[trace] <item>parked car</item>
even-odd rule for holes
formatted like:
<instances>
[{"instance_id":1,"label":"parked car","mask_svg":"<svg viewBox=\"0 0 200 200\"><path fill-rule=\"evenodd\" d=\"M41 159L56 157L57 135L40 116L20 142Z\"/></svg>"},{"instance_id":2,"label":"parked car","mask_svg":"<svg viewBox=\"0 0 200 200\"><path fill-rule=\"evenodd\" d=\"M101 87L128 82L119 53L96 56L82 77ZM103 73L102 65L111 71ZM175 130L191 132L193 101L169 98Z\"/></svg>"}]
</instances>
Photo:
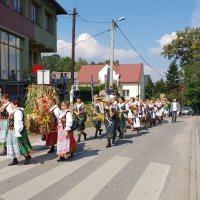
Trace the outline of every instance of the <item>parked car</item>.
<instances>
[{"instance_id":1,"label":"parked car","mask_svg":"<svg viewBox=\"0 0 200 200\"><path fill-rule=\"evenodd\" d=\"M187 106L188 107L183 107L181 112L183 116L184 115L192 115L192 117L195 113L195 112L191 107Z\"/></svg>"}]
</instances>

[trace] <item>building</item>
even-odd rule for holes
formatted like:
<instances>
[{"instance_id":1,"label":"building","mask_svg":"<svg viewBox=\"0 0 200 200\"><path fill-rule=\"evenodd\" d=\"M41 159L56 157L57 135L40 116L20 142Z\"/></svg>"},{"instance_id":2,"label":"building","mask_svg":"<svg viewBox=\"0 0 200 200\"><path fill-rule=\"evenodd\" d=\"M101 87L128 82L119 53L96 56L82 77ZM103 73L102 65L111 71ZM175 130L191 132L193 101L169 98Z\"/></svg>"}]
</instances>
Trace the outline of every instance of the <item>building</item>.
<instances>
[{"instance_id":1,"label":"building","mask_svg":"<svg viewBox=\"0 0 200 200\"><path fill-rule=\"evenodd\" d=\"M28 78L24 76L24 72L28 71L34 64L41 63L41 53L56 52L57 48L57 27L56 23L57 19L57 15L63 15L68 13L54 0L0 0L0 80L5 80L14 79L11 76L11 72L14 72L16 76L16 80L20 81Z\"/></svg>"},{"instance_id":2,"label":"building","mask_svg":"<svg viewBox=\"0 0 200 200\"><path fill-rule=\"evenodd\" d=\"M144 71L143 64L119 64L114 66L113 75L113 81L118 87L120 94L127 98L134 97L138 95L142 98L144 97ZM82 66L78 75L78 79L79 85L84 86L90 86L91 81L91 77L93 77L94 86L95 85L99 85L103 84L107 82L107 77L109 70L109 66L107 65L85 65L83 66Z\"/></svg>"}]
</instances>

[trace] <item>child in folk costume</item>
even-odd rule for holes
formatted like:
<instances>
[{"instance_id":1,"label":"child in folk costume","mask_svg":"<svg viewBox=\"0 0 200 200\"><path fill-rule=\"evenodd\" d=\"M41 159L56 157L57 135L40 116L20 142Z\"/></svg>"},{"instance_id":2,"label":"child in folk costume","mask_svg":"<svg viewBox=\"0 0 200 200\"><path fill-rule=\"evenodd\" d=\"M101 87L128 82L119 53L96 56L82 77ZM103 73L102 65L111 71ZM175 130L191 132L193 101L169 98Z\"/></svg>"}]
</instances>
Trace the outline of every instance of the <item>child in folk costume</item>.
<instances>
[{"instance_id":1,"label":"child in folk costume","mask_svg":"<svg viewBox=\"0 0 200 200\"><path fill-rule=\"evenodd\" d=\"M51 146L50 150L47 152L50 153L54 152L55 145L57 144L57 129L60 112L60 108L56 104L56 99L54 98L50 98L49 101L51 108L50 106L49 112L52 118L51 124L52 123L50 126L51 127L49 131L46 135L46 144L47 146Z\"/></svg>"},{"instance_id":2,"label":"child in folk costume","mask_svg":"<svg viewBox=\"0 0 200 200\"><path fill-rule=\"evenodd\" d=\"M74 151L75 153L76 147L76 142L74 138L74 134L72 129L73 123L73 118L69 108L70 104L68 101L66 102L62 102L61 105L61 110L59 118L58 129L57 148L57 154L59 157L58 162L59 162L65 161L65 157L69 152L71 155L71 159L73 156Z\"/></svg>"},{"instance_id":3,"label":"child in folk costume","mask_svg":"<svg viewBox=\"0 0 200 200\"><path fill-rule=\"evenodd\" d=\"M104 99L104 101L106 104L104 110L105 119L105 123L107 138L108 144L107 142L106 148L112 147L111 146L111 140L113 140L113 144L115 139L116 123L116 110L114 106L112 104L112 100L108 97Z\"/></svg>"},{"instance_id":4,"label":"child in folk costume","mask_svg":"<svg viewBox=\"0 0 200 200\"><path fill-rule=\"evenodd\" d=\"M124 97L120 97L119 100L118 107L117 105L118 117L118 129L120 133L119 138L120 139L122 139L124 134L127 130L126 129L126 124L127 116L129 109L128 104L126 104L125 99Z\"/></svg>"},{"instance_id":5,"label":"child in folk costume","mask_svg":"<svg viewBox=\"0 0 200 200\"><path fill-rule=\"evenodd\" d=\"M93 113L93 124L96 129L95 136L96 139L97 137L98 131L100 136L103 130L101 128L101 124L104 118L103 115L104 111L103 106L103 102L102 102L100 97L97 95L95 95L94 98L94 102L92 106L91 105L91 109Z\"/></svg>"},{"instance_id":6,"label":"child in folk costume","mask_svg":"<svg viewBox=\"0 0 200 200\"><path fill-rule=\"evenodd\" d=\"M19 107L20 103L21 102L17 99L16 99L12 101L11 105L13 112L10 114L9 119L9 127L7 139L7 157L13 159L9 166L16 165L18 164L18 162L17 158L21 155L23 155L25 157L25 161L24 163L26 166L29 162L31 158L30 153L32 152L32 148L26 131L24 115L23 110L24 109Z\"/></svg>"},{"instance_id":7,"label":"child in folk costume","mask_svg":"<svg viewBox=\"0 0 200 200\"><path fill-rule=\"evenodd\" d=\"M134 130L136 130L138 135L140 135L141 126L140 119L138 113L138 111L135 111L134 114L133 126Z\"/></svg>"},{"instance_id":8,"label":"child in folk costume","mask_svg":"<svg viewBox=\"0 0 200 200\"><path fill-rule=\"evenodd\" d=\"M87 119L87 115L85 105L82 101L82 97L81 96L77 96L77 104L76 102L73 109L74 113L76 122L77 120L78 127L77 132L78 130L78 138L77 142L80 142L81 140L81 133L84 137L84 140L88 139L87 138L87 134L84 132L85 128L85 123Z\"/></svg>"},{"instance_id":9,"label":"child in folk costume","mask_svg":"<svg viewBox=\"0 0 200 200\"><path fill-rule=\"evenodd\" d=\"M0 155L0 156L4 156L7 155L7 150L6 143L8 128L8 118L10 113L12 112L11 103L9 100L10 98L8 94L4 94L2 97L2 101L1 99L2 105L0 109L0 145L3 146L4 150L3 151Z\"/></svg>"}]
</instances>

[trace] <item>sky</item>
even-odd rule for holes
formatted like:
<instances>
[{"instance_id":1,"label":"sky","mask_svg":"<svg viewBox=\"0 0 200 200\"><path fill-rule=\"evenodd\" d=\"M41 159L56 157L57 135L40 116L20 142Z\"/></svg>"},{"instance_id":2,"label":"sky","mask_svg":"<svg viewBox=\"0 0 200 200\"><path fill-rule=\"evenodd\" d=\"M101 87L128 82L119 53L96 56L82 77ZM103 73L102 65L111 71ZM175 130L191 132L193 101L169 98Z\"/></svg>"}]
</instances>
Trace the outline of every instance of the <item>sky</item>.
<instances>
[{"instance_id":1,"label":"sky","mask_svg":"<svg viewBox=\"0 0 200 200\"><path fill-rule=\"evenodd\" d=\"M144 74L150 74L152 79L155 81L163 78L170 63L170 61L162 56L161 55L162 48L165 44L169 44L172 40L176 38L176 30L184 30L186 26L195 27L200 26L200 0L58 0L58 3L67 10L69 14L76 7L78 14L76 22L76 42L80 42L76 46L76 60L80 57L84 58L89 62L93 61L98 62L104 61L110 59L110 32L107 32L96 37L89 39L90 37L110 29L112 19L117 20L124 15L125 20L117 22L117 24L132 44L142 56L158 73L151 69L138 55L135 51L128 43L118 29L115 30L115 45L114 60L119 60L119 63L144 63ZM57 53L63 56L71 56L71 47L70 47L72 35L72 15L67 15L65 16L59 16L57 24Z\"/></svg>"}]
</instances>

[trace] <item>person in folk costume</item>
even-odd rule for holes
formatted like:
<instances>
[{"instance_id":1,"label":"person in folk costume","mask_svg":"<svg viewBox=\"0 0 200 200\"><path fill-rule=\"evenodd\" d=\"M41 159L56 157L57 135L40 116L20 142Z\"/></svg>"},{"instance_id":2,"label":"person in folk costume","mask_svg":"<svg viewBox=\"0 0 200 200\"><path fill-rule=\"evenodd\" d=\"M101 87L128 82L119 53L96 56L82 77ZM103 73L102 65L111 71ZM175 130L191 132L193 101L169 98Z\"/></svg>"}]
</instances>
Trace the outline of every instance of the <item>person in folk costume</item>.
<instances>
[{"instance_id":1,"label":"person in folk costume","mask_svg":"<svg viewBox=\"0 0 200 200\"><path fill-rule=\"evenodd\" d=\"M101 126L102 120L100 119L98 119L98 115L103 115L104 111L103 106L102 98L101 98L97 95L94 96L94 101L92 107L91 105L91 109L93 113L93 124L96 130L95 133L95 137L96 139L99 131L99 135L101 135L101 134L103 130L102 131Z\"/></svg>"},{"instance_id":2,"label":"person in folk costume","mask_svg":"<svg viewBox=\"0 0 200 200\"><path fill-rule=\"evenodd\" d=\"M70 158L74 157L73 156L74 151L75 153L77 143L76 142L72 128L73 126L73 119L72 114L69 109L70 103L69 101L65 102L62 102L61 105L61 111L59 116L58 129L57 148L57 156L59 156L59 159L56 161L60 162L65 161L65 156L69 153L71 154Z\"/></svg>"},{"instance_id":3,"label":"person in folk costume","mask_svg":"<svg viewBox=\"0 0 200 200\"><path fill-rule=\"evenodd\" d=\"M169 104L170 104L167 99L164 99L164 104L163 102L164 108L164 116L167 117L169 116L169 111L170 107Z\"/></svg>"},{"instance_id":4,"label":"person in folk costume","mask_svg":"<svg viewBox=\"0 0 200 200\"><path fill-rule=\"evenodd\" d=\"M136 106L140 107L139 95L137 95L134 102L134 105L138 105Z\"/></svg>"},{"instance_id":5,"label":"person in folk costume","mask_svg":"<svg viewBox=\"0 0 200 200\"><path fill-rule=\"evenodd\" d=\"M135 98L133 97L131 97L128 103L129 110L128 115L128 123L130 124L131 128L131 130L134 130L133 125L134 114L134 110L133 110L135 105L134 102L135 102Z\"/></svg>"},{"instance_id":6,"label":"person in folk costume","mask_svg":"<svg viewBox=\"0 0 200 200\"><path fill-rule=\"evenodd\" d=\"M10 114L12 111L10 99L10 96L8 94L4 94L1 101L2 105L0 109L0 145L4 147L2 154L1 152L0 156L4 156L7 155L7 151L6 142L8 130L8 118Z\"/></svg>"},{"instance_id":7,"label":"person in folk costume","mask_svg":"<svg viewBox=\"0 0 200 200\"><path fill-rule=\"evenodd\" d=\"M156 100L155 104L157 108L156 117L157 115L158 123L161 123L163 113L162 106L163 108L162 103L160 100L160 98L157 98L157 102Z\"/></svg>"},{"instance_id":8,"label":"person in folk costume","mask_svg":"<svg viewBox=\"0 0 200 200\"><path fill-rule=\"evenodd\" d=\"M114 106L112 104L112 99L111 99L108 97L104 99L105 104L106 104L104 108L104 117L105 115L104 120L105 126L106 128L107 140L108 141L106 147L107 148L111 147L111 140L113 140L112 142L113 144L115 140L116 124L116 110Z\"/></svg>"},{"instance_id":9,"label":"person in folk costume","mask_svg":"<svg viewBox=\"0 0 200 200\"><path fill-rule=\"evenodd\" d=\"M140 135L142 134L140 132L141 128L141 124L139 116L139 111L137 110L135 110L134 115L133 126L133 130L137 131L137 134Z\"/></svg>"},{"instance_id":10,"label":"person in folk costume","mask_svg":"<svg viewBox=\"0 0 200 200\"><path fill-rule=\"evenodd\" d=\"M83 103L82 98L81 96L77 96L77 101L74 105L73 110L75 117L76 122L77 120L78 127L77 129L78 133L78 137L77 142L80 142L81 140L81 133L84 137L85 142L87 138L87 134L84 132L85 128L85 123L87 119L87 116L85 104Z\"/></svg>"},{"instance_id":11,"label":"person in folk costume","mask_svg":"<svg viewBox=\"0 0 200 200\"><path fill-rule=\"evenodd\" d=\"M146 99L143 99L140 104L141 112L141 122L146 128L147 126L147 106Z\"/></svg>"},{"instance_id":12,"label":"person in folk costume","mask_svg":"<svg viewBox=\"0 0 200 200\"><path fill-rule=\"evenodd\" d=\"M11 103L12 112L9 117L9 127L7 139L7 157L13 159L9 166L16 165L18 164L18 162L17 158L21 156L19 155L23 155L25 157L25 161L24 163L26 166L29 162L31 158L30 154L32 151L32 147L28 138L27 132L26 131L24 115L23 108L19 107L20 105L20 100L18 99L13 99Z\"/></svg>"},{"instance_id":13,"label":"person in folk costume","mask_svg":"<svg viewBox=\"0 0 200 200\"><path fill-rule=\"evenodd\" d=\"M150 116L149 120L150 122L150 126L154 125L155 127L156 123L156 113L157 109L154 104L153 100L150 100L149 103L149 112Z\"/></svg>"},{"instance_id":14,"label":"person in folk costume","mask_svg":"<svg viewBox=\"0 0 200 200\"><path fill-rule=\"evenodd\" d=\"M60 108L56 104L56 99L53 97L49 99L49 101L50 107L49 112L52 118L51 124L52 123L50 126L51 127L49 131L46 135L46 146L51 146L50 151L49 149L48 153L53 153L54 151L55 146L57 143L57 131L58 131L57 129L60 112Z\"/></svg>"},{"instance_id":15,"label":"person in folk costume","mask_svg":"<svg viewBox=\"0 0 200 200\"><path fill-rule=\"evenodd\" d=\"M117 106L118 116L118 130L120 134L119 137L119 139L122 139L127 130L126 127L127 113L128 115L129 109L128 104L126 104L125 99L124 97L120 97L119 100L119 102Z\"/></svg>"}]
</instances>

